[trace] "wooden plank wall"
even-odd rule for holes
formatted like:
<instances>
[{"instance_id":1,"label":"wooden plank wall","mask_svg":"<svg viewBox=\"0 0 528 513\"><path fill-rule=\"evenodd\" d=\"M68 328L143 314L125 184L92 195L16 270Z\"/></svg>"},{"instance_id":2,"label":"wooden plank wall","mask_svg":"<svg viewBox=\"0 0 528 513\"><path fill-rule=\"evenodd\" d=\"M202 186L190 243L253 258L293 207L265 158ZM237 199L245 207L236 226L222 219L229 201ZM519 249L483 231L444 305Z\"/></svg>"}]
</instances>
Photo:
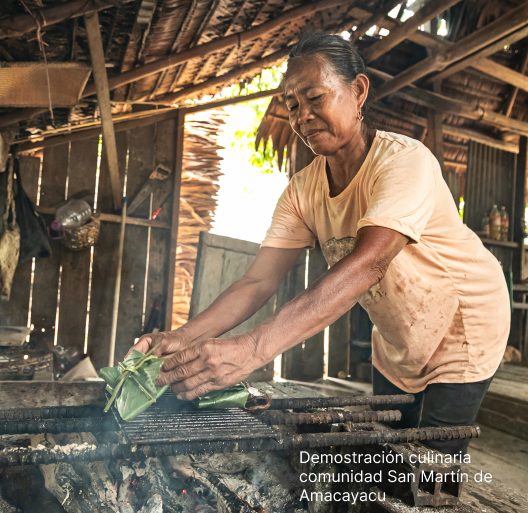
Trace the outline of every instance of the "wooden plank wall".
<instances>
[{"instance_id":1,"label":"wooden plank wall","mask_svg":"<svg viewBox=\"0 0 528 513\"><path fill-rule=\"evenodd\" d=\"M52 257L35 261L31 307L32 341L45 341L88 354L97 368L107 365L120 228L118 223L102 222L99 239L93 250L74 252L62 246L59 240L52 240ZM43 207L56 207L66 199L85 191L97 202L97 212L114 214L108 169L104 155L100 155L99 136L95 138L45 149L42 158L21 157L21 174L24 188L33 201ZM120 362L142 330L156 297L164 292L167 273L170 233L169 229L127 224L126 230L115 359ZM174 142L175 120L168 121L116 134L121 180L127 177L127 197L133 199L158 163L174 168L175 154ZM32 261L17 266L10 302L0 302L0 325L27 326L30 307L30 298ZM158 191L153 196L152 204L147 200L132 216L149 219L152 207L156 208L166 191ZM170 223L173 199L169 197L156 221ZM44 214L45 224L50 225L53 217ZM90 307L88 329L86 333L88 305ZM39 173L41 177L39 198ZM56 324L59 332L55 336Z\"/></svg>"}]
</instances>

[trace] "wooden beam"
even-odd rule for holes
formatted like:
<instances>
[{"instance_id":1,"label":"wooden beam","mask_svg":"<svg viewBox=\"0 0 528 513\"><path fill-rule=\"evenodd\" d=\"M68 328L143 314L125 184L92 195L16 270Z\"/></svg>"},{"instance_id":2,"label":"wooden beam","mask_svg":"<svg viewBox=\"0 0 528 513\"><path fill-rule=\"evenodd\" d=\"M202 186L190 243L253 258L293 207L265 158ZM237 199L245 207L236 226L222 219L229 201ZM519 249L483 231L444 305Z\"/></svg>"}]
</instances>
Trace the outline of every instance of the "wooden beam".
<instances>
[{"instance_id":1,"label":"wooden beam","mask_svg":"<svg viewBox=\"0 0 528 513\"><path fill-rule=\"evenodd\" d=\"M406 21L392 30L387 36L371 45L363 52L363 56L366 62L370 63L389 51L398 44L406 39L422 25L435 17L459 2L461 0L437 0L429 2Z\"/></svg>"},{"instance_id":2,"label":"wooden beam","mask_svg":"<svg viewBox=\"0 0 528 513\"><path fill-rule=\"evenodd\" d=\"M166 288L166 300L165 323L164 328L166 332L172 330L172 322L174 295L174 290L176 271L177 249L178 238L179 220L181 179L183 168L184 136L186 109L179 109L176 121L176 140L175 149L174 172L173 205L171 225L171 235L169 259L169 270Z\"/></svg>"},{"instance_id":3,"label":"wooden beam","mask_svg":"<svg viewBox=\"0 0 528 513\"><path fill-rule=\"evenodd\" d=\"M154 228L165 229L169 229L172 227L167 223L154 220L139 218L126 217L126 225L142 226ZM121 223L121 216L116 214L98 213L100 221L104 222ZM37 206L35 210L40 213L45 214L55 215L57 208Z\"/></svg>"},{"instance_id":4,"label":"wooden beam","mask_svg":"<svg viewBox=\"0 0 528 513\"><path fill-rule=\"evenodd\" d=\"M286 57L291 51L292 47L287 47L273 53L266 57L253 62L240 68L235 69L225 74L185 88L179 91L165 95L155 100L157 103L171 105L175 103L179 100L187 97L198 92L207 90L214 87L223 85L239 78L248 73L271 66L277 61Z\"/></svg>"},{"instance_id":5,"label":"wooden beam","mask_svg":"<svg viewBox=\"0 0 528 513\"><path fill-rule=\"evenodd\" d=\"M474 120L501 130L510 131L522 135L528 135L528 123L510 118L498 113L484 109L483 107L451 98L413 86L407 86L394 94L399 97L407 101L418 104L424 107L451 113L465 118ZM393 78L391 75L369 67L367 69L370 74L387 81Z\"/></svg>"},{"instance_id":6,"label":"wooden beam","mask_svg":"<svg viewBox=\"0 0 528 513\"><path fill-rule=\"evenodd\" d=\"M211 53L223 50L236 45L242 45L252 40L260 38L284 25L300 18L311 16L320 11L333 8L341 8L352 0L320 0L315 2L287 10L275 18L254 28L211 41L182 52L170 55L163 59L158 60L112 77L109 81L110 88L112 89L146 77L166 69L171 68L195 58L203 57ZM89 96L95 92L93 85L88 85L82 97Z\"/></svg>"},{"instance_id":7,"label":"wooden beam","mask_svg":"<svg viewBox=\"0 0 528 513\"><path fill-rule=\"evenodd\" d=\"M515 86L511 93L505 113L506 116L510 116L518 94L519 88ZM523 58L521 64L519 68L519 72L523 75L525 75L528 65L528 43L525 46Z\"/></svg>"},{"instance_id":8,"label":"wooden beam","mask_svg":"<svg viewBox=\"0 0 528 513\"><path fill-rule=\"evenodd\" d=\"M526 207L526 186L528 167L528 136L521 136L519 143L519 154L517 158L517 166L515 174L515 191L513 211L513 242L518 244L518 248L513 250L512 262L513 282L520 283L523 279L525 229L524 224L524 219Z\"/></svg>"},{"instance_id":9,"label":"wooden beam","mask_svg":"<svg viewBox=\"0 0 528 513\"><path fill-rule=\"evenodd\" d=\"M85 25L87 32L94 78L100 112L102 123L103 141L105 146L113 200L114 209L118 210L122 208L122 204L123 186L120 179L119 174L117 151L111 108L110 95L106 70L104 52L99 23L99 18L97 12L93 12L84 16Z\"/></svg>"},{"instance_id":10,"label":"wooden beam","mask_svg":"<svg viewBox=\"0 0 528 513\"><path fill-rule=\"evenodd\" d=\"M519 89L526 91L528 91L528 76L520 73L512 69L495 62L487 58L486 62L478 61L473 63L471 66L480 71L502 81L510 84Z\"/></svg>"},{"instance_id":11,"label":"wooden beam","mask_svg":"<svg viewBox=\"0 0 528 513\"><path fill-rule=\"evenodd\" d=\"M451 64L479 50L506 35L528 24L528 1L520 6L447 48L421 61L400 73L393 79L382 85L377 91L377 98L380 99L410 84L434 71L441 71ZM488 66L494 61L487 61Z\"/></svg>"},{"instance_id":12,"label":"wooden beam","mask_svg":"<svg viewBox=\"0 0 528 513\"><path fill-rule=\"evenodd\" d=\"M427 82L432 83L442 80L472 65L476 62L481 60L485 63L491 62L486 57L490 56L502 50L504 46L508 46L528 36L528 25L519 30L475 53L428 79ZM499 76L498 78L503 78Z\"/></svg>"},{"instance_id":13,"label":"wooden beam","mask_svg":"<svg viewBox=\"0 0 528 513\"><path fill-rule=\"evenodd\" d=\"M352 38L354 42L366 34L366 33L371 27L376 26L384 19L386 15L402 2L402 0L389 0L387 4L382 7L379 11L375 13L369 18L365 21L359 25L353 33Z\"/></svg>"},{"instance_id":14,"label":"wooden beam","mask_svg":"<svg viewBox=\"0 0 528 513\"><path fill-rule=\"evenodd\" d=\"M93 128L75 131L64 135L52 136L41 141L35 142L25 142L17 145L17 152L27 152L49 147L56 146L70 142L82 140L97 136L101 133L100 125ZM129 119L115 123L114 128L115 132L125 131L140 127L149 125L177 117L179 109L175 108L169 108L161 111L154 109L147 111L149 115L145 117L145 111L141 112L141 117ZM187 108L187 113L191 113L218 108L228 105L232 105L238 103L242 103L271 96L275 96L282 93L281 88L263 91L247 95L243 95L196 105L192 107Z\"/></svg>"},{"instance_id":15,"label":"wooden beam","mask_svg":"<svg viewBox=\"0 0 528 513\"><path fill-rule=\"evenodd\" d=\"M471 140L512 153L518 153L518 146L514 144L508 143L473 130L451 125L442 124L443 134ZM413 113L384 104L380 102L376 102L372 106L373 109L387 115L395 117L417 125L426 128L428 123L427 118L419 116Z\"/></svg>"},{"instance_id":16,"label":"wooden beam","mask_svg":"<svg viewBox=\"0 0 528 513\"><path fill-rule=\"evenodd\" d=\"M62 2L36 10L35 13L39 20L41 28L61 22L71 18L79 17L91 12L95 12L119 5L119 3L114 1L100 0L74 0L67 2ZM38 28L34 17L27 13L17 15L0 17L0 39L15 37L19 37ZM129 2L132 0L122 0L121 4Z\"/></svg>"},{"instance_id":17,"label":"wooden beam","mask_svg":"<svg viewBox=\"0 0 528 513\"><path fill-rule=\"evenodd\" d=\"M342 8L349 5L354 0L320 0L315 2L290 9L275 18L252 29L213 40L209 42L176 54L172 54L164 58L116 75L109 80L109 86L111 90L167 69L171 68L195 58L204 57L211 53L219 51L257 39L275 30L281 26L303 17L311 16L320 11L333 8ZM0 128L6 127L46 112L45 108L27 108L14 111L0 116ZM89 84L85 89L82 95L83 99L96 93L95 84Z\"/></svg>"}]
</instances>

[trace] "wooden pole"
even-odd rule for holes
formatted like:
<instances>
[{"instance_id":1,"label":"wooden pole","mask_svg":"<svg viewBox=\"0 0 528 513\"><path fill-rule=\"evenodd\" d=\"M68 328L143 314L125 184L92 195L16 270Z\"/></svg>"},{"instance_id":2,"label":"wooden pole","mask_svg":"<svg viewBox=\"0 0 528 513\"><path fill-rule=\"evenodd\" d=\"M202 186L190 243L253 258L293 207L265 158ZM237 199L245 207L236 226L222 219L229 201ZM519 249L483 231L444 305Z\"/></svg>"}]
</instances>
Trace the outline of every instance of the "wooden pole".
<instances>
[{"instance_id":1,"label":"wooden pole","mask_svg":"<svg viewBox=\"0 0 528 513\"><path fill-rule=\"evenodd\" d=\"M85 25L87 32L93 71L94 80L97 93L97 97L100 110L102 125L103 139L105 146L114 206L117 211L122 207L122 187L120 182L116 142L112 116L108 81L105 64L105 60L102 40L100 31L99 20L97 11L84 16Z\"/></svg>"},{"instance_id":2,"label":"wooden pole","mask_svg":"<svg viewBox=\"0 0 528 513\"><path fill-rule=\"evenodd\" d=\"M511 93L505 113L506 116L510 116L518 94L519 88L515 87ZM519 70L522 75L525 75L528 65L528 43L525 47L524 54Z\"/></svg>"},{"instance_id":3,"label":"wooden pole","mask_svg":"<svg viewBox=\"0 0 528 513\"><path fill-rule=\"evenodd\" d=\"M520 73L512 69L490 60L483 62L479 60L479 61L473 63L472 67L495 78L498 78L502 81L512 85L518 89L528 91L528 76Z\"/></svg>"},{"instance_id":4,"label":"wooden pole","mask_svg":"<svg viewBox=\"0 0 528 513\"><path fill-rule=\"evenodd\" d=\"M234 81L255 70L265 68L271 66L277 61L286 57L291 51L292 47L286 47L264 58L227 73L183 89L174 93L170 93L162 97L156 99L156 103L171 105L175 103L179 100L187 97L199 92Z\"/></svg>"},{"instance_id":5,"label":"wooden pole","mask_svg":"<svg viewBox=\"0 0 528 513\"><path fill-rule=\"evenodd\" d=\"M170 249L169 258L169 269L166 292L165 331L170 331L172 327L173 301L176 271L177 249L178 238L181 180L183 168L184 137L185 123L185 116L187 112L185 109L179 109L176 121L176 137L175 152L174 175L173 200Z\"/></svg>"},{"instance_id":6,"label":"wooden pole","mask_svg":"<svg viewBox=\"0 0 528 513\"><path fill-rule=\"evenodd\" d=\"M57 4L36 10L36 14L39 20L41 28L61 22L71 18L79 17L91 12L103 10L117 5L118 3L104 0L75 0L67 2L60 2ZM15 37L19 37L38 28L34 17L27 13L11 16L3 16L0 20L0 39ZM132 0L124 0L120 3L130 2Z\"/></svg>"},{"instance_id":7,"label":"wooden pole","mask_svg":"<svg viewBox=\"0 0 528 513\"><path fill-rule=\"evenodd\" d=\"M528 26L526 26L521 29L494 43L451 66L427 80L430 83L440 81L468 67L472 66L474 62L481 61L485 64L493 62L485 58L503 49L505 46L510 45L528 36Z\"/></svg>"},{"instance_id":8,"label":"wooden pole","mask_svg":"<svg viewBox=\"0 0 528 513\"><path fill-rule=\"evenodd\" d=\"M494 42L498 39L528 24L528 1L517 8L504 15L500 18L478 30L442 51L421 61L402 72L392 79L381 86L377 91L377 98L380 99L423 77L432 72L444 69L449 65L473 53ZM488 61L486 65L491 66L493 61ZM472 63L475 68L476 63Z\"/></svg>"},{"instance_id":9,"label":"wooden pole","mask_svg":"<svg viewBox=\"0 0 528 513\"><path fill-rule=\"evenodd\" d=\"M514 119L509 118L501 114L487 110L482 107L448 97L413 86L407 86L403 89L395 92L396 95L401 98L424 107L445 112L449 112L465 118L474 120L501 130L511 131L521 135L528 135L528 123ZM372 68L368 66L367 70L371 75L380 78L385 81L391 80L392 76L388 74Z\"/></svg>"},{"instance_id":10,"label":"wooden pole","mask_svg":"<svg viewBox=\"0 0 528 513\"><path fill-rule=\"evenodd\" d=\"M366 62L369 63L375 60L409 37L409 35L416 31L420 26L429 21L459 2L461 0L436 0L429 2L404 23L391 30L390 34L370 46L363 52L363 56Z\"/></svg>"},{"instance_id":11,"label":"wooden pole","mask_svg":"<svg viewBox=\"0 0 528 513\"><path fill-rule=\"evenodd\" d=\"M121 225L118 252L118 263L116 275L116 280L114 292L114 298L112 319L111 334L109 350L109 354L108 367L114 367L114 361L117 329L120 297L120 293L122 270L126 222L126 216L127 202L126 197L123 200L123 206L121 216Z\"/></svg>"},{"instance_id":12,"label":"wooden pole","mask_svg":"<svg viewBox=\"0 0 528 513\"><path fill-rule=\"evenodd\" d=\"M363 36L372 26L377 26L380 21L382 21L385 16L397 6L401 3L401 0L389 0L387 4L382 7L378 12L374 14L364 22L359 25L353 33L352 37L354 42Z\"/></svg>"},{"instance_id":13,"label":"wooden pole","mask_svg":"<svg viewBox=\"0 0 528 513\"><path fill-rule=\"evenodd\" d=\"M51 136L39 142L25 142L17 145L17 151L22 152L33 151L48 147L56 146L70 142L82 140L97 136L101 133L101 126L72 132L67 134L55 136ZM161 112L153 108L150 115L117 122L114 126L115 132L127 131L132 129L176 118L180 109L176 108L165 109ZM281 88L270 90L218 100L197 105L186 109L187 113L191 113L223 107L223 106L246 102L271 96L275 96L282 93Z\"/></svg>"},{"instance_id":14,"label":"wooden pole","mask_svg":"<svg viewBox=\"0 0 528 513\"><path fill-rule=\"evenodd\" d=\"M523 277L523 269L525 252L524 245L525 233L524 220L526 205L526 185L528 166L528 137L521 136L519 142L519 153L517 159L517 166L515 176L515 192L513 212L513 241L518 243L518 247L513 250L512 266L513 282L518 283L522 281Z\"/></svg>"},{"instance_id":15,"label":"wooden pole","mask_svg":"<svg viewBox=\"0 0 528 513\"><path fill-rule=\"evenodd\" d=\"M496 139L480 132L456 126L448 125L444 124L442 127L444 134L471 140L512 153L518 153L518 147L514 144L504 142L500 139ZM416 125L427 128L428 124L427 118L419 116L411 112L405 111L379 102L372 105L372 109L387 115L402 119Z\"/></svg>"}]
</instances>

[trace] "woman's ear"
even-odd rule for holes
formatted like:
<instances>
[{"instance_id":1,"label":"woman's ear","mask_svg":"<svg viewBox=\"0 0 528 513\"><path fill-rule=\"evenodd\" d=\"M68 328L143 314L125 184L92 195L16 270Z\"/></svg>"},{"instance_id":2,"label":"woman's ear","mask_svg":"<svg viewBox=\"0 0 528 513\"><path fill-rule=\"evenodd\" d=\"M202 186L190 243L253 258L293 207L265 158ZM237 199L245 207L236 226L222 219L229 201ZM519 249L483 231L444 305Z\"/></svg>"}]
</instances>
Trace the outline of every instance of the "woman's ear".
<instances>
[{"instance_id":1,"label":"woman's ear","mask_svg":"<svg viewBox=\"0 0 528 513\"><path fill-rule=\"evenodd\" d=\"M359 106L363 106L363 105L367 99L368 95L369 87L369 80L367 76L363 74L358 74L354 80L356 96Z\"/></svg>"}]
</instances>

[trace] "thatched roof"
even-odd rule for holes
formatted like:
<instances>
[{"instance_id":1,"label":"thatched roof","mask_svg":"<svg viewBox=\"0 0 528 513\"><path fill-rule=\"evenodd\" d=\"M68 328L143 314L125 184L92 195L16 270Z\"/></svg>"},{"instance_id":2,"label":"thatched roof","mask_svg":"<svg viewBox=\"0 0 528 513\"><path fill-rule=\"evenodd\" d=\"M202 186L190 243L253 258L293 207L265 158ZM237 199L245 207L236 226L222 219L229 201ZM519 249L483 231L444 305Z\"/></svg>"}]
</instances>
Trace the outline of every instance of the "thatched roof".
<instances>
[{"instance_id":1,"label":"thatched roof","mask_svg":"<svg viewBox=\"0 0 528 513\"><path fill-rule=\"evenodd\" d=\"M218 128L225 122L221 111L216 110L188 115L185 124L183 165L181 186L177 252L173 307L172 330L184 324L188 318L200 231L210 231L217 204L218 179L222 175L219 162L223 159L217 153L222 148L217 142L219 132Z\"/></svg>"}]
</instances>

